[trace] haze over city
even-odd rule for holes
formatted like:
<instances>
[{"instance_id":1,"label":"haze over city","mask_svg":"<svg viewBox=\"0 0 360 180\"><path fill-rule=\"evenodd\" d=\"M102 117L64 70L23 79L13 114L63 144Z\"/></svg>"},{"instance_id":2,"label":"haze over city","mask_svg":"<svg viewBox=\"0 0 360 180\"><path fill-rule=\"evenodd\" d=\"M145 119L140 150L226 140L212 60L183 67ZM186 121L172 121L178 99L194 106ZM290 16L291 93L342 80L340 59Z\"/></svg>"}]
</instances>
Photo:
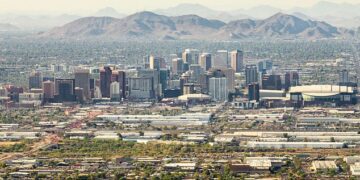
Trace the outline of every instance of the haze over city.
<instances>
[{"instance_id":1,"label":"haze over city","mask_svg":"<svg viewBox=\"0 0 360 180\"><path fill-rule=\"evenodd\" d=\"M1 5L0 8L0 14L5 13L13 13L50 14L58 14L62 13L77 14L87 14L92 13L102 8L108 7L112 7L120 12L129 14L134 12L148 10L148 11L167 8L175 6L179 4L187 3L203 5L216 10L228 11L242 9L249 9L258 6L271 6L286 10L297 7L309 7L314 5L319 2L347 3L352 4L358 4L358 0L280 0L224 0L220 1L206 0L133 0L76 0L64 0L60 1L52 0L0 0Z\"/></svg>"},{"instance_id":2,"label":"haze over city","mask_svg":"<svg viewBox=\"0 0 360 180\"><path fill-rule=\"evenodd\" d=\"M360 4L357 0L109 0L0 0L0 179L30 179L123 180L127 179L156 180L180 180L184 179L205 180L265 179L273 180L344 179L353 180L360 179Z\"/></svg>"}]
</instances>

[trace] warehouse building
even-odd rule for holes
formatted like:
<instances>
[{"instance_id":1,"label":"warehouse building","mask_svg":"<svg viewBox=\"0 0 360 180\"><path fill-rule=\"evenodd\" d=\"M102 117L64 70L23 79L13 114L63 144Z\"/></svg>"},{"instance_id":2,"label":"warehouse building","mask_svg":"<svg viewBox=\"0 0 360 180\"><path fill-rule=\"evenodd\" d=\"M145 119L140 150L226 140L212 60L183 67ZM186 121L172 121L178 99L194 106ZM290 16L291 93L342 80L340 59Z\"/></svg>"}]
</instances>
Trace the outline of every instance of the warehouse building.
<instances>
[{"instance_id":1,"label":"warehouse building","mask_svg":"<svg viewBox=\"0 0 360 180\"><path fill-rule=\"evenodd\" d=\"M251 141L247 142L247 147L250 148L256 148L275 149L293 149L291 148L298 149L306 148L315 149L336 149L343 148L345 144L344 143L336 142L264 142L254 141Z\"/></svg>"}]
</instances>

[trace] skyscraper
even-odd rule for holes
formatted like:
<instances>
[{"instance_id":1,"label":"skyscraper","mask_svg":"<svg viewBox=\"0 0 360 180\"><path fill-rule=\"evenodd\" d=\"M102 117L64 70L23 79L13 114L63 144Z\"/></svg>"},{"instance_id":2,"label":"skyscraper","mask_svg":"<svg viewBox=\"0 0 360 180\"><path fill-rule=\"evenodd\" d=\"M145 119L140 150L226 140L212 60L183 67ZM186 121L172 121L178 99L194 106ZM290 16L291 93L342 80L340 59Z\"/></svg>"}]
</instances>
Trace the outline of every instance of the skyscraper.
<instances>
[{"instance_id":1,"label":"skyscraper","mask_svg":"<svg viewBox=\"0 0 360 180\"><path fill-rule=\"evenodd\" d=\"M291 71L293 72L286 72L285 76L285 80L284 84L285 90L289 90L289 88L293 86L297 86L300 85L299 80L299 74L297 72Z\"/></svg>"},{"instance_id":2,"label":"skyscraper","mask_svg":"<svg viewBox=\"0 0 360 180\"><path fill-rule=\"evenodd\" d=\"M110 98L110 87L111 81L112 71L110 67L107 66L100 70L100 88L102 96L103 97Z\"/></svg>"},{"instance_id":3,"label":"skyscraper","mask_svg":"<svg viewBox=\"0 0 360 180\"><path fill-rule=\"evenodd\" d=\"M41 89L42 87L42 76L41 72L32 72L29 77L29 89L33 89L33 88L37 89Z\"/></svg>"},{"instance_id":4,"label":"skyscraper","mask_svg":"<svg viewBox=\"0 0 360 180\"><path fill-rule=\"evenodd\" d=\"M76 69L75 72L75 86L81 88L82 88L84 95L83 93L84 100L89 100L91 98L90 89L90 73L88 69Z\"/></svg>"},{"instance_id":5,"label":"skyscraper","mask_svg":"<svg viewBox=\"0 0 360 180\"><path fill-rule=\"evenodd\" d=\"M212 66L215 68L222 69L230 67L229 64L229 54L227 50L218 50L216 53L212 63Z\"/></svg>"},{"instance_id":6,"label":"skyscraper","mask_svg":"<svg viewBox=\"0 0 360 180\"><path fill-rule=\"evenodd\" d=\"M54 82L50 81L46 81L42 83L44 84L43 85L42 88L43 86L44 100L47 101L48 101L54 98L55 85Z\"/></svg>"},{"instance_id":7,"label":"skyscraper","mask_svg":"<svg viewBox=\"0 0 360 180\"><path fill-rule=\"evenodd\" d=\"M161 69L159 68L164 68L165 66L165 62L164 58L158 57L150 56L150 69L159 70Z\"/></svg>"},{"instance_id":8,"label":"skyscraper","mask_svg":"<svg viewBox=\"0 0 360 180\"><path fill-rule=\"evenodd\" d=\"M212 62L211 54L207 53L202 53L200 57L200 61L199 63L202 68L206 71L207 71L212 67L212 63L211 60Z\"/></svg>"},{"instance_id":9,"label":"skyscraper","mask_svg":"<svg viewBox=\"0 0 360 180\"><path fill-rule=\"evenodd\" d=\"M250 83L252 84L248 84L248 97L249 101L254 101L252 100L259 101L260 99L260 88L258 83Z\"/></svg>"},{"instance_id":10,"label":"skyscraper","mask_svg":"<svg viewBox=\"0 0 360 180\"><path fill-rule=\"evenodd\" d=\"M128 79L129 83L129 99L154 99L155 97L154 85L154 81L153 77L142 77L144 78L138 77L132 77Z\"/></svg>"},{"instance_id":11,"label":"skyscraper","mask_svg":"<svg viewBox=\"0 0 360 180\"><path fill-rule=\"evenodd\" d=\"M279 75L275 75L271 74L273 75L264 74L263 76L262 74L262 89L275 90L281 90L282 88L281 76Z\"/></svg>"},{"instance_id":12,"label":"skyscraper","mask_svg":"<svg viewBox=\"0 0 360 180\"><path fill-rule=\"evenodd\" d=\"M252 83L258 82L258 75L257 66L255 65L247 65L245 69L246 83L246 85L248 85Z\"/></svg>"},{"instance_id":13,"label":"skyscraper","mask_svg":"<svg viewBox=\"0 0 360 180\"><path fill-rule=\"evenodd\" d=\"M227 80L227 79L228 78L224 77L219 78L213 77L209 79L209 94L215 102L216 101L225 101L229 98L228 97Z\"/></svg>"},{"instance_id":14,"label":"skyscraper","mask_svg":"<svg viewBox=\"0 0 360 180\"><path fill-rule=\"evenodd\" d=\"M183 59L179 58L175 58L177 59L173 59L172 62L172 73L176 75L178 75L182 73L183 73Z\"/></svg>"},{"instance_id":15,"label":"skyscraper","mask_svg":"<svg viewBox=\"0 0 360 180\"><path fill-rule=\"evenodd\" d=\"M231 52L231 68L237 73L242 71L243 67L243 52L239 50L235 50Z\"/></svg>"},{"instance_id":16,"label":"skyscraper","mask_svg":"<svg viewBox=\"0 0 360 180\"><path fill-rule=\"evenodd\" d=\"M118 73L118 80L120 88L119 87L120 93L120 99L125 99L126 97L126 75L125 71L118 71L119 75Z\"/></svg>"},{"instance_id":17,"label":"skyscraper","mask_svg":"<svg viewBox=\"0 0 360 180\"><path fill-rule=\"evenodd\" d=\"M184 63L188 63L190 67L191 64L198 64L199 58L199 51L196 49L185 49L185 50L182 55L182 56Z\"/></svg>"},{"instance_id":18,"label":"skyscraper","mask_svg":"<svg viewBox=\"0 0 360 180\"><path fill-rule=\"evenodd\" d=\"M221 69L221 70L227 79L227 88L229 92L233 92L235 89L234 90L235 84L235 70L231 68L226 68L228 69Z\"/></svg>"},{"instance_id":19,"label":"skyscraper","mask_svg":"<svg viewBox=\"0 0 360 180\"><path fill-rule=\"evenodd\" d=\"M161 93L162 95L164 91L167 87L169 76L169 71L166 69L161 69L159 72L159 81L161 85Z\"/></svg>"},{"instance_id":20,"label":"skyscraper","mask_svg":"<svg viewBox=\"0 0 360 180\"><path fill-rule=\"evenodd\" d=\"M116 81L114 82L112 82L110 86L110 96L111 100L115 101L119 101L120 99L120 83Z\"/></svg>"},{"instance_id":21,"label":"skyscraper","mask_svg":"<svg viewBox=\"0 0 360 180\"><path fill-rule=\"evenodd\" d=\"M70 101L74 101L76 100L75 91L75 80L73 79L56 79L55 82L55 97L58 102Z\"/></svg>"},{"instance_id":22,"label":"skyscraper","mask_svg":"<svg viewBox=\"0 0 360 180\"><path fill-rule=\"evenodd\" d=\"M198 64L194 64L190 65L189 69L191 73L191 78L192 82L199 82L200 76L201 75L203 71L200 65Z\"/></svg>"}]
</instances>

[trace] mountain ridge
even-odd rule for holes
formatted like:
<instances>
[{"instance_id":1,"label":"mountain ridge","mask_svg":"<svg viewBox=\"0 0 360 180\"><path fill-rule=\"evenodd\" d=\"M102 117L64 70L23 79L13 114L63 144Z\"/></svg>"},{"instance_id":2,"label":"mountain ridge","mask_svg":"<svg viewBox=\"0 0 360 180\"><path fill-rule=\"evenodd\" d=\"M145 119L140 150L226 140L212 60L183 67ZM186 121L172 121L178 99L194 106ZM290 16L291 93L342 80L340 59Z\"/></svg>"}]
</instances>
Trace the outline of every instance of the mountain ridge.
<instances>
[{"instance_id":1,"label":"mountain ridge","mask_svg":"<svg viewBox=\"0 0 360 180\"><path fill-rule=\"evenodd\" d=\"M42 37L68 38L79 37L89 38L94 37L128 39L214 39L225 40L251 38L277 38L282 39L293 38L312 39L333 38L351 35L348 31L341 30L325 22L309 20L305 20L292 15L282 13L278 13L262 20L245 19L233 21L227 23L217 20L204 18L197 15L167 16L158 14L148 11L136 13L120 19L108 17L88 17L79 19L60 27L55 28L47 32L41 34Z\"/></svg>"}]
</instances>

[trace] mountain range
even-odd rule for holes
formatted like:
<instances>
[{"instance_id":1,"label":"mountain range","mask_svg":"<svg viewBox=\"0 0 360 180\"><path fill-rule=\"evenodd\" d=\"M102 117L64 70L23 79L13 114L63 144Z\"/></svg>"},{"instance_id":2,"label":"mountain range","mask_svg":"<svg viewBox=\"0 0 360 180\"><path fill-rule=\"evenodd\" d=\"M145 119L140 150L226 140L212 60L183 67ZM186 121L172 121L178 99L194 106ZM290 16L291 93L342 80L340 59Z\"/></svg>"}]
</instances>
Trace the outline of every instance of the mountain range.
<instances>
[{"instance_id":1,"label":"mountain range","mask_svg":"<svg viewBox=\"0 0 360 180\"><path fill-rule=\"evenodd\" d=\"M269 38L286 39L294 38L311 40L314 39L346 37L352 36L355 32L348 30L332 26L324 22L319 21L305 20L292 15L278 13L268 18L261 20L244 19L233 21L226 23L222 21L204 18L197 15L168 16L156 14L152 12L144 11L120 19L109 17L88 17L79 19L60 27L53 28L52 30L39 34L41 37L62 38L89 38L134 39L168 40L187 39L214 40L232 40L252 38L265 39Z\"/></svg>"}]
</instances>

